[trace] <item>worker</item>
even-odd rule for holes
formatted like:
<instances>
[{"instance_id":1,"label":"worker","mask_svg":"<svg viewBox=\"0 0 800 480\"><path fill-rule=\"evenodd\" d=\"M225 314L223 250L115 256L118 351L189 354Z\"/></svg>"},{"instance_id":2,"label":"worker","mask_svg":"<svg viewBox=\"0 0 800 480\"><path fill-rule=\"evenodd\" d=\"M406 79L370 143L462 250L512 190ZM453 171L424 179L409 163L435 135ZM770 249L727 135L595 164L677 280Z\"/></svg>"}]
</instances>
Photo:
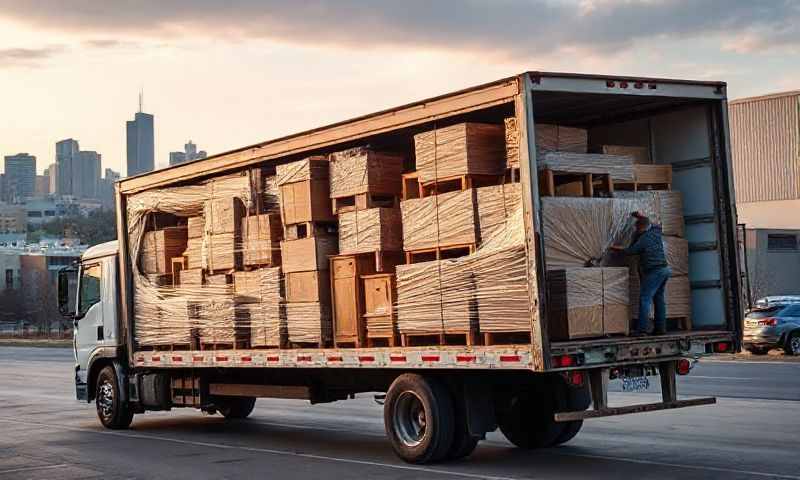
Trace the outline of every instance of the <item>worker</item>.
<instances>
[{"instance_id":1,"label":"worker","mask_svg":"<svg viewBox=\"0 0 800 480\"><path fill-rule=\"evenodd\" d=\"M648 322L651 306L654 305L655 317L653 334L658 335L666 333L666 317L665 286L672 273L666 259L662 238L662 229L660 225L653 224L648 217L637 211L631 214L636 220L636 229L630 245L626 248L618 245L611 246L612 250L620 251L626 255L639 255L638 267L640 280L639 313L636 326L630 336L644 336L649 334L648 327Z\"/></svg>"}]
</instances>

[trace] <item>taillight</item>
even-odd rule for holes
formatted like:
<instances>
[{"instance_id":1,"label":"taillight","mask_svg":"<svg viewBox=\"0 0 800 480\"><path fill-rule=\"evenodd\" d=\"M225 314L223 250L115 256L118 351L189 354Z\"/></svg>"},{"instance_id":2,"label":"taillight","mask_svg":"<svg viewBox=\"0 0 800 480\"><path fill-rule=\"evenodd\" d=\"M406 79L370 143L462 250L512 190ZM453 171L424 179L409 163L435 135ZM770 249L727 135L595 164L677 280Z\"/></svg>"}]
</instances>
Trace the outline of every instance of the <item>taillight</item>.
<instances>
[{"instance_id":1,"label":"taillight","mask_svg":"<svg viewBox=\"0 0 800 480\"><path fill-rule=\"evenodd\" d=\"M582 365L583 363L583 359L581 354L571 355L565 354L563 355L559 355L552 357L552 363L554 368L564 368Z\"/></svg>"},{"instance_id":2,"label":"taillight","mask_svg":"<svg viewBox=\"0 0 800 480\"><path fill-rule=\"evenodd\" d=\"M731 348L731 346L729 342L718 342L713 344L713 351L716 353L723 353L728 352Z\"/></svg>"},{"instance_id":3,"label":"taillight","mask_svg":"<svg viewBox=\"0 0 800 480\"><path fill-rule=\"evenodd\" d=\"M676 365L676 372L680 375L687 375L691 369L691 362L687 359L679 359Z\"/></svg>"},{"instance_id":4,"label":"taillight","mask_svg":"<svg viewBox=\"0 0 800 480\"><path fill-rule=\"evenodd\" d=\"M570 371L568 377L568 382L573 386L582 386L584 382L584 377L583 372L579 371Z\"/></svg>"},{"instance_id":5,"label":"taillight","mask_svg":"<svg viewBox=\"0 0 800 480\"><path fill-rule=\"evenodd\" d=\"M778 321L778 319L774 317L767 317L769 318L762 319L758 321L758 325L761 326L773 326L777 325Z\"/></svg>"}]
</instances>

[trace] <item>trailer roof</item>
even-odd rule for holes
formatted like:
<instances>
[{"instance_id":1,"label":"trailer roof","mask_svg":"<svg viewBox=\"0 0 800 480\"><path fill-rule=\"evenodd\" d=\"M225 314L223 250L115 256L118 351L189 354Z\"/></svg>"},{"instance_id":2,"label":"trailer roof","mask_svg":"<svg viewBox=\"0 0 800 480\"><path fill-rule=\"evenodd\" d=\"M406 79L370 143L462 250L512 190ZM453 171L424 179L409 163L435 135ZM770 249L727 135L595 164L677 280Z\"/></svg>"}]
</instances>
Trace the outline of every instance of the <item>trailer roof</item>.
<instances>
[{"instance_id":1,"label":"trailer roof","mask_svg":"<svg viewBox=\"0 0 800 480\"><path fill-rule=\"evenodd\" d=\"M464 113L512 101L518 92L517 80L521 76L529 76L534 83L543 77L652 82L686 85L701 85L725 88L725 82L670 79L644 77L529 71L518 76L510 77L361 116L213 155L203 159L172 166L119 180L117 187L122 194L132 193L252 164L265 160L294 154L422 123L428 122L457 113Z\"/></svg>"},{"instance_id":2,"label":"trailer roof","mask_svg":"<svg viewBox=\"0 0 800 480\"><path fill-rule=\"evenodd\" d=\"M756 96L748 97L741 98L733 100L729 102L730 105L734 105L753 102L787 97L796 96L800 96L800 90L793 90L791 91L779 92Z\"/></svg>"}]
</instances>

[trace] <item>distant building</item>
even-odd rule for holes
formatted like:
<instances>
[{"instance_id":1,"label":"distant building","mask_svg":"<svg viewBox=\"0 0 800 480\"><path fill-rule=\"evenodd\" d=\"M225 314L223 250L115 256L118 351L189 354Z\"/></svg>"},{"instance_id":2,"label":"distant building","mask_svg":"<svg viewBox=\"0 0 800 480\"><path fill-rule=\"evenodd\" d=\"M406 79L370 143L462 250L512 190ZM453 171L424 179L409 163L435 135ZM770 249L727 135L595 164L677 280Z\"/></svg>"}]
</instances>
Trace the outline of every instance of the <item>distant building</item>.
<instances>
[{"instance_id":1,"label":"distant building","mask_svg":"<svg viewBox=\"0 0 800 480\"><path fill-rule=\"evenodd\" d=\"M94 151L79 151L78 157L78 161L75 166L74 177L75 185L73 195L79 198L94 199L100 198L98 190L101 177L101 155Z\"/></svg>"},{"instance_id":2,"label":"distant building","mask_svg":"<svg viewBox=\"0 0 800 480\"><path fill-rule=\"evenodd\" d=\"M115 204L114 191L114 183L120 179L120 173L106 167L104 177L100 183L100 187L99 198L103 207L107 209L113 209Z\"/></svg>"},{"instance_id":3,"label":"distant building","mask_svg":"<svg viewBox=\"0 0 800 480\"><path fill-rule=\"evenodd\" d=\"M5 200L11 202L21 202L26 198L34 195L36 187L36 157L25 153L20 153L15 155L5 156L4 171L4 181L5 185L4 192Z\"/></svg>"},{"instance_id":4,"label":"distant building","mask_svg":"<svg viewBox=\"0 0 800 480\"><path fill-rule=\"evenodd\" d=\"M24 206L25 213L28 223L35 225L39 225L54 219L68 215L72 211L77 211L77 207L71 207L72 203L59 197L44 198L32 199L26 202Z\"/></svg>"},{"instance_id":5,"label":"distant building","mask_svg":"<svg viewBox=\"0 0 800 480\"><path fill-rule=\"evenodd\" d=\"M37 175L35 181L35 196L40 197L49 195L50 191L50 179L49 175Z\"/></svg>"},{"instance_id":6,"label":"distant building","mask_svg":"<svg viewBox=\"0 0 800 480\"><path fill-rule=\"evenodd\" d=\"M16 233L25 232L27 229L27 219L25 207L21 205L5 204L0 204L0 233Z\"/></svg>"},{"instance_id":7,"label":"distant building","mask_svg":"<svg viewBox=\"0 0 800 480\"><path fill-rule=\"evenodd\" d=\"M196 143L195 145L190 139L189 142L184 145L184 151L169 152L169 164L170 166L194 160L206 158L207 154L205 150L198 151Z\"/></svg>"},{"instance_id":8,"label":"distant building","mask_svg":"<svg viewBox=\"0 0 800 480\"><path fill-rule=\"evenodd\" d=\"M731 133L731 148L738 218L740 223L745 223L748 228L771 229L800 229L800 215L788 213L800 211L800 91L795 91L734 100L729 103L729 117Z\"/></svg>"},{"instance_id":9,"label":"distant building","mask_svg":"<svg viewBox=\"0 0 800 480\"><path fill-rule=\"evenodd\" d=\"M49 180L49 194L56 194L58 190L58 170L57 163L53 163L45 170L45 174Z\"/></svg>"},{"instance_id":10,"label":"distant building","mask_svg":"<svg viewBox=\"0 0 800 480\"><path fill-rule=\"evenodd\" d=\"M141 96L140 99L140 110L136 113L133 121L126 121L127 151L127 175L131 176L151 171L154 169L154 115L141 112Z\"/></svg>"},{"instance_id":11,"label":"distant building","mask_svg":"<svg viewBox=\"0 0 800 480\"><path fill-rule=\"evenodd\" d=\"M56 143L56 162L58 175L57 176L57 188L55 193L59 195L74 195L74 165L77 161L79 150L79 146L78 141L71 139L66 139Z\"/></svg>"}]
</instances>

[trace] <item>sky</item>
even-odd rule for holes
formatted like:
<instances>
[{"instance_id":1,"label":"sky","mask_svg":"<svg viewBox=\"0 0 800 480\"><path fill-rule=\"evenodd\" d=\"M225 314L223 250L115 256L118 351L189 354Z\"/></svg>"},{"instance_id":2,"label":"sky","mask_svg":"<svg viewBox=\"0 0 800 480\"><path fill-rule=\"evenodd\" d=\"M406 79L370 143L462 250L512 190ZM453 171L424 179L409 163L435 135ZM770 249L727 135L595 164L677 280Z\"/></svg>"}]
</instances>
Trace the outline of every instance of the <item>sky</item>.
<instances>
[{"instance_id":1,"label":"sky","mask_svg":"<svg viewBox=\"0 0 800 480\"><path fill-rule=\"evenodd\" d=\"M335 0L274 1L263 0L0 0L0 156L26 151L36 156L39 173L55 160L55 141L77 138L82 149L101 152L103 166L125 173L125 123L137 112L139 89L144 91L144 111L155 115L156 168L167 164L169 151L181 150L189 138L212 154L531 70L538 70L728 81L730 99L800 88L800 0Z\"/></svg>"}]
</instances>

